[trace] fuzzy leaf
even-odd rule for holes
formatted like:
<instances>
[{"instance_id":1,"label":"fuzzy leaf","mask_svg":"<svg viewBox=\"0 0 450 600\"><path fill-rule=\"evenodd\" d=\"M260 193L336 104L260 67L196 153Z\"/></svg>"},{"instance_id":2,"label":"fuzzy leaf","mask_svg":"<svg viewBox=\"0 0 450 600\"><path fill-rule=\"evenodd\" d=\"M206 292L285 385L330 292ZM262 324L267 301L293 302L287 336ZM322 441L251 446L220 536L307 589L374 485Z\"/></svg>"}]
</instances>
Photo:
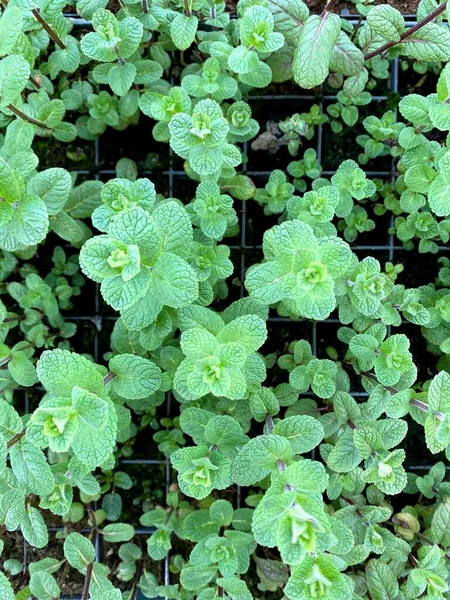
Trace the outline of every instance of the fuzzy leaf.
<instances>
[{"instance_id":1,"label":"fuzzy leaf","mask_svg":"<svg viewBox=\"0 0 450 600\"><path fill-rule=\"evenodd\" d=\"M294 57L294 61L292 69L295 81L302 87L306 89L310 89L319 85L328 77L331 54L334 46L338 38L341 27L339 15L329 13L323 18L317 15L313 15L308 18L301 30L297 46Z\"/></svg>"},{"instance_id":2,"label":"fuzzy leaf","mask_svg":"<svg viewBox=\"0 0 450 600\"><path fill-rule=\"evenodd\" d=\"M171 24L170 31L172 39L176 47L180 50L186 50L193 42L197 31L198 23L198 18L195 16L187 16L183 14L178 14L172 22Z\"/></svg>"}]
</instances>

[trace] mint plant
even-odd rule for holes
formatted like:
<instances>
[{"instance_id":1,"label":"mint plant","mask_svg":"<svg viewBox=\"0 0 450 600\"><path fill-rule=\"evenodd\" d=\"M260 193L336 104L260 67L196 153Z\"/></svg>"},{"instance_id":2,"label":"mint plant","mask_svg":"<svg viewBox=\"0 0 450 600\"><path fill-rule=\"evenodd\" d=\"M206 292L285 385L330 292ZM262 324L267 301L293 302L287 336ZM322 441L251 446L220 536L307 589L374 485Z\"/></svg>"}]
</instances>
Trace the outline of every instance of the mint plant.
<instances>
[{"instance_id":1,"label":"mint plant","mask_svg":"<svg viewBox=\"0 0 450 600\"><path fill-rule=\"evenodd\" d=\"M240 0L235 7L226 2L123 0L117 10L103 0L77 0L72 8L81 17L74 22L63 3L0 1L0 594L4 600L77 596L84 600L136 600L137 596L191 600L274 598L293 600L405 600L450 598L448 569L450 490L447 474L450 443L450 262L446 254L450 233L450 70L450 39L447 3L420 2L413 24L392 5L353 0L355 17L345 19L336 0L315 7L304 1ZM393 68L408 76L391 94Z\"/></svg>"}]
</instances>

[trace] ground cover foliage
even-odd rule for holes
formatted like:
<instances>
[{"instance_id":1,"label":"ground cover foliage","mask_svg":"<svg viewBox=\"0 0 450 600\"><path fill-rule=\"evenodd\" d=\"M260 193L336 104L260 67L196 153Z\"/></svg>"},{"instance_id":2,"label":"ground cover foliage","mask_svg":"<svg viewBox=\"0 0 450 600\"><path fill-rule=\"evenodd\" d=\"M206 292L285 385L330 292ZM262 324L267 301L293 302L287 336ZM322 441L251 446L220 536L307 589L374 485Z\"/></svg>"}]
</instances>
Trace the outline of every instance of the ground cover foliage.
<instances>
[{"instance_id":1,"label":"ground cover foliage","mask_svg":"<svg viewBox=\"0 0 450 600\"><path fill-rule=\"evenodd\" d=\"M450 261L446 253L450 236L450 37L447 2L420 0L415 21L407 23L395 6L355 1L353 19L342 18L335 0L313 15L303 0L240 0L235 7L210 0L125 0L115 8L104 0L80 0L68 8L63 0L0 0L0 451L0 600L51 600L70 593L97 600L134 600L138 595L179 599L400 600L449 598L450 483L446 481L450 439ZM304 98L287 117L255 111L252 98L266 94ZM116 157L112 174L94 177L99 140ZM369 252L388 237L401 251L402 263ZM388 85L394 59L410 85L396 94ZM270 165L265 178L251 178L249 156ZM327 339L311 337L309 326L329 324ZM317 134L327 131L321 157L314 148ZM254 240L243 263L238 257L249 248L241 229ZM84 321L85 305L94 306L91 323ZM168 168L172 184L159 186ZM175 195L172 182L177 171L181 182Z\"/></svg>"}]
</instances>

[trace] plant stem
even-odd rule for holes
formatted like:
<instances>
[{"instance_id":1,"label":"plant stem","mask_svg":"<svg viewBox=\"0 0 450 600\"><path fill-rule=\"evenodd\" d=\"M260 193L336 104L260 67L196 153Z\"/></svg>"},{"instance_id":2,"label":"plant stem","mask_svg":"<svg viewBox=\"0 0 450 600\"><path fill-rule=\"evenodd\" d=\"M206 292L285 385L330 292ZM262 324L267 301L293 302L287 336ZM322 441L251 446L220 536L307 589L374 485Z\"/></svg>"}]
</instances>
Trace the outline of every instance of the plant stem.
<instances>
[{"instance_id":1,"label":"plant stem","mask_svg":"<svg viewBox=\"0 0 450 600\"><path fill-rule=\"evenodd\" d=\"M336 4L337 4L339 0L328 0L323 12L322 15L326 15L326 14L331 12L334 8Z\"/></svg>"},{"instance_id":2,"label":"plant stem","mask_svg":"<svg viewBox=\"0 0 450 600\"><path fill-rule=\"evenodd\" d=\"M365 59L368 60L384 52L394 46L398 44L403 42L423 27L432 21L445 11L447 7L447 1L445 3L439 6L435 9L421 21L401 34L399 41L391 41L387 42L379 48L366 54L365 55Z\"/></svg>"},{"instance_id":3,"label":"plant stem","mask_svg":"<svg viewBox=\"0 0 450 600\"><path fill-rule=\"evenodd\" d=\"M139 580L140 580L143 570L143 559L142 559L138 561L138 563L135 578L131 593L130 592L129 600L136 600L137 594L139 590L138 589Z\"/></svg>"},{"instance_id":4,"label":"plant stem","mask_svg":"<svg viewBox=\"0 0 450 600\"><path fill-rule=\"evenodd\" d=\"M170 519L175 511L175 509L176 508L172 507L167 511L166 517L165 515L164 525L166 525L169 523Z\"/></svg>"},{"instance_id":5,"label":"plant stem","mask_svg":"<svg viewBox=\"0 0 450 600\"><path fill-rule=\"evenodd\" d=\"M267 415L265 420L267 429L269 434L271 434L273 430L274 424L274 422L272 416L268 415Z\"/></svg>"},{"instance_id":6,"label":"plant stem","mask_svg":"<svg viewBox=\"0 0 450 600\"><path fill-rule=\"evenodd\" d=\"M38 8L36 8L31 11L34 16L48 34L53 41L58 45L60 49L66 49L65 45L58 36L53 30L47 23L43 17L42 17Z\"/></svg>"},{"instance_id":7,"label":"plant stem","mask_svg":"<svg viewBox=\"0 0 450 600\"><path fill-rule=\"evenodd\" d=\"M88 563L82 592L81 600L87 600L89 595L89 590L93 569L93 563L91 562L92 563Z\"/></svg>"},{"instance_id":8,"label":"plant stem","mask_svg":"<svg viewBox=\"0 0 450 600\"><path fill-rule=\"evenodd\" d=\"M25 434L26 432L25 428L23 431L13 436L7 443L7 449L9 449L18 442L20 441Z\"/></svg>"},{"instance_id":9,"label":"plant stem","mask_svg":"<svg viewBox=\"0 0 450 600\"><path fill-rule=\"evenodd\" d=\"M114 47L114 51L116 55L118 62L121 66L125 65L125 61L120 54L119 51L118 47L115 44Z\"/></svg>"},{"instance_id":10,"label":"plant stem","mask_svg":"<svg viewBox=\"0 0 450 600\"><path fill-rule=\"evenodd\" d=\"M424 412L430 413L431 412L428 406L428 405L423 402L416 399L410 399L410 404L415 407ZM437 411L433 411L432 413L435 418L442 422L445 418L445 415L441 412Z\"/></svg>"},{"instance_id":11,"label":"plant stem","mask_svg":"<svg viewBox=\"0 0 450 600\"><path fill-rule=\"evenodd\" d=\"M9 355L0 360L0 368L2 368L12 359L12 355Z\"/></svg>"},{"instance_id":12,"label":"plant stem","mask_svg":"<svg viewBox=\"0 0 450 600\"><path fill-rule=\"evenodd\" d=\"M349 498L346 497L341 495L341 498L349 504L353 506L355 506L357 515L362 518L364 519L364 515L363 513L355 502ZM369 525L366 521L367 525L368 527Z\"/></svg>"},{"instance_id":13,"label":"plant stem","mask_svg":"<svg viewBox=\"0 0 450 600\"><path fill-rule=\"evenodd\" d=\"M104 378L104 385L106 385L116 377L117 375L111 371L110 370Z\"/></svg>"},{"instance_id":14,"label":"plant stem","mask_svg":"<svg viewBox=\"0 0 450 600\"><path fill-rule=\"evenodd\" d=\"M29 77L30 84L31 82L33 86L35 86L36 89L41 89L42 87L41 83L31 75Z\"/></svg>"},{"instance_id":15,"label":"plant stem","mask_svg":"<svg viewBox=\"0 0 450 600\"><path fill-rule=\"evenodd\" d=\"M361 14L357 23L353 31L350 39L353 42L362 23L364 16Z\"/></svg>"},{"instance_id":16,"label":"plant stem","mask_svg":"<svg viewBox=\"0 0 450 600\"><path fill-rule=\"evenodd\" d=\"M273 418L271 415L267 415L265 419L265 422L267 430L270 436L272 433L274 425ZM284 460L279 459L277 462L278 472L282 473L286 470L287 466ZM292 486L290 484L286 484L285 487L285 491L289 491L288 492L293 490Z\"/></svg>"},{"instance_id":17,"label":"plant stem","mask_svg":"<svg viewBox=\"0 0 450 600\"><path fill-rule=\"evenodd\" d=\"M6 323L18 321L22 320L26 318L25 315L19 315L15 317L8 317L3 320L3 323Z\"/></svg>"},{"instance_id":18,"label":"plant stem","mask_svg":"<svg viewBox=\"0 0 450 600\"><path fill-rule=\"evenodd\" d=\"M184 6L185 12L188 17L192 16L192 14L189 3L189 0L184 0Z\"/></svg>"},{"instance_id":19,"label":"plant stem","mask_svg":"<svg viewBox=\"0 0 450 600\"><path fill-rule=\"evenodd\" d=\"M445 415L441 412L437 411L430 411L429 406L425 403L417 399L410 399L410 404L415 407L424 412L428 413L432 413L439 421L443 421L445 419ZM363 372L362 375L370 379L375 382L379 383L377 377L373 373L367 372ZM393 395L398 393L400 391L390 386L382 386Z\"/></svg>"},{"instance_id":20,"label":"plant stem","mask_svg":"<svg viewBox=\"0 0 450 600\"><path fill-rule=\"evenodd\" d=\"M142 0L142 9L144 13L144 14L148 14L148 4L147 0Z\"/></svg>"},{"instance_id":21,"label":"plant stem","mask_svg":"<svg viewBox=\"0 0 450 600\"><path fill-rule=\"evenodd\" d=\"M50 130L50 128L41 121L37 120L23 112L12 104L9 104L7 107L10 111L18 117L27 122L34 125L44 129Z\"/></svg>"}]
</instances>

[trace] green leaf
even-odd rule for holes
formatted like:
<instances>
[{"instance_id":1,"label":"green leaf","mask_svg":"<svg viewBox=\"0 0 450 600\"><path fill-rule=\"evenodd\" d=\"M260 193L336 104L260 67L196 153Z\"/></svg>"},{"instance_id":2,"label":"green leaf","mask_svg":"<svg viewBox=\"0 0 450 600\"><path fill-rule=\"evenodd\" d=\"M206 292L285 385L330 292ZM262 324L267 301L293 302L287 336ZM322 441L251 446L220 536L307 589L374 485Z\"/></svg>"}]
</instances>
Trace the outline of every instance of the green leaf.
<instances>
[{"instance_id":1,"label":"green leaf","mask_svg":"<svg viewBox=\"0 0 450 600\"><path fill-rule=\"evenodd\" d=\"M364 64L364 56L360 49L353 43L345 32L341 31L333 48L330 58L330 68L335 72L341 73L346 76L355 76L362 71Z\"/></svg>"},{"instance_id":2,"label":"green leaf","mask_svg":"<svg viewBox=\"0 0 450 600\"><path fill-rule=\"evenodd\" d=\"M19 6L9 5L4 10L0 19L0 57L12 53L13 50L22 33L23 20L22 16L22 12Z\"/></svg>"},{"instance_id":3,"label":"green leaf","mask_svg":"<svg viewBox=\"0 0 450 600\"><path fill-rule=\"evenodd\" d=\"M160 259L153 270L153 290L158 299L163 303L174 308L178 308L188 305L198 298L198 284L195 272L191 266L182 258L172 253L166 252Z\"/></svg>"},{"instance_id":4,"label":"green leaf","mask_svg":"<svg viewBox=\"0 0 450 600\"><path fill-rule=\"evenodd\" d=\"M6 577L3 573L0 573L0 600L15 600L16 597L12 588L11 585Z\"/></svg>"},{"instance_id":5,"label":"green leaf","mask_svg":"<svg viewBox=\"0 0 450 600\"><path fill-rule=\"evenodd\" d=\"M180 576L180 584L187 590L193 591L200 590L206 587L213 578L217 572L217 567L211 566L201 566L197 567L186 567L182 569Z\"/></svg>"},{"instance_id":6,"label":"green leaf","mask_svg":"<svg viewBox=\"0 0 450 600\"><path fill-rule=\"evenodd\" d=\"M112 358L109 364L110 370L116 375L112 380L112 386L115 392L126 399L135 399L146 398L158 390L161 384L161 370L150 360L130 354L121 354Z\"/></svg>"},{"instance_id":7,"label":"green leaf","mask_svg":"<svg viewBox=\"0 0 450 600\"><path fill-rule=\"evenodd\" d=\"M8 370L17 383L23 386L28 387L33 385L38 381L35 368L31 360L26 356L24 352L15 351L11 360L8 364Z\"/></svg>"},{"instance_id":8,"label":"green leaf","mask_svg":"<svg viewBox=\"0 0 450 600\"><path fill-rule=\"evenodd\" d=\"M37 372L39 379L47 390L59 396L66 397L70 397L72 393L72 389L76 386L98 394L102 392L104 386L103 382L103 378L101 374L94 364L83 356L69 351L57 349L57 350L43 352L37 364Z\"/></svg>"},{"instance_id":9,"label":"green leaf","mask_svg":"<svg viewBox=\"0 0 450 600\"><path fill-rule=\"evenodd\" d=\"M431 210L438 216L446 216L450 215L450 184L444 180L443 176L437 176L431 183L428 192L428 200Z\"/></svg>"},{"instance_id":10,"label":"green leaf","mask_svg":"<svg viewBox=\"0 0 450 600\"><path fill-rule=\"evenodd\" d=\"M406 39L403 45L404 53L408 56L417 60L430 62L439 61L446 61L450 60L450 31L446 28L434 23L428 23Z\"/></svg>"},{"instance_id":11,"label":"green leaf","mask_svg":"<svg viewBox=\"0 0 450 600\"><path fill-rule=\"evenodd\" d=\"M200 509L190 513L183 519L182 526L183 534L188 540L197 542L211 535L218 535L220 528L220 521L218 522L212 517L209 510L204 510ZM226 502L221 500L215 502Z\"/></svg>"},{"instance_id":12,"label":"green leaf","mask_svg":"<svg viewBox=\"0 0 450 600\"><path fill-rule=\"evenodd\" d=\"M105 541L113 543L114 542L126 542L132 539L134 535L135 531L131 525L123 523L116 523L107 525L103 529L103 537Z\"/></svg>"},{"instance_id":13,"label":"green leaf","mask_svg":"<svg viewBox=\"0 0 450 600\"><path fill-rule=\"evenodd\" d=\"M264 320L255 315L244 315L235 319L226 325L217 335L217 340L222 344L236 342L242 345L248 353L254 352L258 350L266 340L267 334L266 326Z\"/></svg>"},{"instance_id":14,"label":"green leaf","mask_svg":"<svg viewBox=\"0 0 450 600\"><path fill-rule=\"evenodd\" d=\"M186 209L176 202L165 202L156 207L152 214L162 233L162 251L172 253L181 257L186 257L192 246L193 232L191 221Z\"/></svg>"},{"instance_id":15,"label":"green leaf","mask_svg":"<svg viewBox=\"0 0 450 600\"><path fill-rule=\"evenodd\" d=\"M379 560L371 559L367 564L366 570L367 584L370 593L373 600L394 600L397 596L399 589L397 578L388 565Z\"/></svg>"},{"instance_id":16,"label":"green leaf","mask_svg":"<svg viewBox=\"0 0 450 600\"><path fill-rule=\"evenodd\" d=\"M65 205L69 197L72 187L72 180L69 172L64 169L58 168L51 168L37 174L28 181L27 186L27 192L35 195L41 198L45 203L49 215L56 215Z\"/></svg>"},{"instance_id":17,"label":"green leaf","mask_svg":"<svg viewBox=\"0 0 450 600\"><path fill-rule=\"evenodd\" d=\"M74 405L78 412L79 422L77 433L72 443L72 450L83 463L92 468L100 465L109 458L116 442L117 424L117 414L113 404L108 398L102 399L94 394L81 390L74 395Z\"/></svg>"},{"instance_id":18,"label":"green leaf","mask_svg":"<svg viewBox=\"0 0 450 600\"><path fill-rule=\"evenodd\" d=\"M298 415L289 417L277 422L272 430L274 434L285 437L291 444L294 454L302 454L310 451L318 445L322 440L324 436L324 431L322 425L313 417L305 415Z\"/></svg>"},{"instance_id":19,"label":"green leaf","mask_svg":"<svg viewBox=\"0 0 450 600\"><path fill-rule=\"evenodd\" d=\"M303 88L310 89L319 85L328 77L331 54L339 35L341 27L339 16L331 13L327 13L323 18L317 15L311 15L304 24L301 30L294 57L294 62L292 68L295 81Z\"/></svg>"},{"instance_id":20,"label":"green leaf","mask_svg":"<svg viewBox=\"0 0 450 600\"><path fill-rule=\"evenodd\" d=\"M290 465L280 475L280 480L289 485L299 493L304 494L319 494L323 493L328 484L329 478L324 466L321 463L307 459L303 459Z\"/></svg>"},{"instance_id":21,"label":"green leaf","mask_svg":"<svg viewBox=\"0 0 450 600\"><path fill-rule=\"evenodd\" d=\"M116 521L120 518L122 511L123 507L123 503L121 495L115 491L112 493L105 494L102 500L102 508L105 512L107 519L111 521Z\"/></svg>"},{"instance_id":22,"label":"green leaf","mask_svg":"<svg viewBox=\"0 0 450 600\"><path fill-rule=\"evenodd\" d=\"M292 573L285 590L289 600L312 600L314 597L313 593L318 589L324 589L322 596L324 600L346 600L352 597L353 591L353 586L349 579L341 574L333 561L326 555L319 554L319 556L315 558L308 556L297 566L292 569Z\"/></svg>"},{"instance_id":23,"label":"green leaf","mask_svg":"<svg viewBox=\"0 0 450 600\"><path fill-rule=\"evenodd\" d=\"M409 94L400 100L399 109L403 117L412 123L415 127L426 126L430 126L431 122L429 117L429 113L431 105L430 100L426 97L416 94Z\"/></svg>"},{"instance_id":24,"label":"green leaf","mask_svg":"<svg viewBox=\"0 0 450 600\"><path fill-rule=\"evenodd\" d=\"M126 63L123 65L115 65L109 70L108 77L108 82L113 92L119 96L124 96L128 92L132 85L136 75L136 66L131 63Z\"/></svg>"},{"instance_id":25,"label":"green leaf","mask_svg":"<svg viewBox=\"0 0 450 600\"><path fill-rule=\"evenodd\" d=\"M337 442L329 454L326 462L330 469L340 473L348 473L354 469L362 460L362 458L356 448L355 448L352 431L346 431L338 438Z\"/></svg>"},{"instance_id":26,"label":"green leaf","mask_svg":"<svg viewBox=\"0 0 450 600\"><path fill-rule=\"evenodd\" d=\"M20 96L27 84L30 73L30 66L27 60L21 56L17 55L10 55L0 60L0 108L5 108L10 104L14 105L18 104L22 104Z\"/></svg>"},{"instance_id":27,"label":"green leaf","mask_svg":"<svg viewBox=\"0 0 450 600\"><path fill-rule=\"evenodd\" d=\"M291 459L292 455L292 447L288 441L283 437L271 434L259 436L250 440L239 452L233 464L232 473L233 481L239 485L248 486L258 482L266 476L272 469L276 468L279 460L287 461Z\"/></svg>"},{"instance_id":28,"label":"green leaf","mask_svg":"<svg viewBox=\"0 0 450 600\"><path fill-rule=\"evenodd\" d=\"M95 11L99 8L106 8L107 0L77 0L77 11L81 15L83 19L92 20L93 15Z\"/></svg>"},{"instance_id":29,"label":"green leaf","mask_svg":"<svg viewBox=\"0 0 450 600\"><path fill-rule=\"evenodd\" d=\"M118 45L119 53L123 58L129 58L135 53L139 46L143 35L143 26L139 19L134 17L126 17L119 22L119 35L121 39Z\"/></svg>"},{"instance_id":30,"label":"green leaf","mask_svg":"<svg viewBox=\"0 0 450 600\"><path fill-rule=\"evenodd\" d=\"M70 196L65 206L65 210L70 213L73 218L78 219L90 217L95 208L101 204L101 198L100 194L103 186L103 183L99 181L86 181L75 187L71 192Z\"/></svg>"},{"instance_id":31,"label":"green leaf","mask_svg":"<svg viewBox=\"0 0 450 600\"><path fill-rule=\"evenodd\" d=\"M403 17L400 12L391 6L387 5L381 5L379 6L375 6L370 9L367 16L367 22L373 31L389 41L400 42L400 35L404 32L405 26L405 22Z\"/></svg>"},{"instance_id":32,"label":"green leaf","mask_svg":"<svg viewBox=\"0 0 450 600\"><path fill-rule=\"evenodd\" d=\"M260 387L255 391L252 391L249 398L249 408L254 419L258 421L264 421L267 415L274 416L278 414L280 407L277 397L272 389L268 388Z\"/></svg>"},{"instance_id":33,"label":"green leaf","mask_svg":"<svg viewBox=\"0 0 450 600\"><path fill-rule=\"evenodd\" d=\"M75 532L69 534L64 542L64 555L71 566L82 573L86 572L87 565L95 561L95 549L91 542L87 538L80 534Z\"/></svg>"},{"instance_id":34,"label":"green leaf","mask_svg":"<svg viewBox=\"0 0 450 600\"><path fill-rule=\"evenodd\" d=\"M51 494L55 486L55 480L52 472L43 452L36 446L30 442L25 438L23 438L11 447L10 452L10 456L11 466L19 482L27 489L28 493L40 495L47 495Z\"/></svg>"},{"instance_id":35,"label":"green leaf","mask_svg":"<svg viewBox=\"0 0 450 600\"><path fill-rule=\"evenodd\" d=\"M10 203L14 203L21 195L24 186L23 181L16 171L2 158L0 156L0 195Z\"/></svg>"},{"instance_id":36,"label":"green leaf","mask_svg":"<svg viewBox=\"0 0 450 600\"><path fill-rule=\"evenodd\" d=\"M38 509L31 507L26 510L21 523L21 530L24 537L30 545L36 548L43 548L48 544L49 534L44 519Z\"/></svg>"},{"instance_id":37,"label":"green leaf","mask_svg":"<svg viewBox=\"0 0 450 600\"><path fill-rule=\"evenodd\" d=\"M197 31L198 23L198 18L195 16L187 16L183 14L177 14L170 27L170 34L173 42L179 50L185 50L190 47L194 40Z\"/></svg>"},{"instance_id":38,"label":"green leaf","mask_svg":"<svg viewBox=\"0 0 450 600\"><path fill-rule=\"evenodd\" d=\"M233 519L233 507L231 503L225 500L216 500L210 507L209 512L210 516L217 523L222 526L228 527L231 523Z\"/></svg>"},{"instance_id":39,"label":"green leaf","mask_svg":"<svg viewBox=\"0 0 450 600\"><path fill-rule=\"evenodd\" d=\"M439 411L448 412L450 409L450 376L446 371L442 371L434 377L428 389L428 404L431 412Z\"/></svg>"},{"instance_id":40,"label":"green leaf","mask_svg":"<svg viewBox=\"0 0 450 600\"><path fill-rule=\"evenodd\" d=\"M52 575L46 571L36 571L31 574L30 583L29 585L31 594L39 600L50 600L54 598L58 598L60 594L60 589L56 581Z\"/></svg>"},{"instance_id":41,"label":"green leaf","mask_svg":"<svg viewBox=\"0 0 450 600\"><path fill-rule=\"evenodd\" d=\"M231 600L252 600L253 596L250 592L245 581L244 581L238 577L232 576L222 577L217 579L217 584L223 588Z\"/></svg>"},{"instance_id":42,"label":"green leaf","mask_svg":"<svg viewBox=\"0 0 450 600\"><path fill-rule=\"evenodd\" d=\"M235 175L235 176L222 181L220 187L222 193L228 193L235 198L239 200L247 200L253 197L256 189L255 185L251 179L244 175Z\"/></svg>"},{"instance_id":43,"label":"green leaf","mask_svg":"<svg viewBox=\"0 0 450 600\"><path fill-rule=\"evenodd\" d=\"M50 227L58 236L74 245L74 246L79 247L88 236L90 232L85 228L81 222L75 220L68 213L61 211L50 219Z\"/></svg>"},{"instance_id":44,"label":"green leaf","mask_svg":"<svg viewBox=\"0 0 450 600\"><path fill-rule=\"evenodd\" d=\"M441 545L445 548L450 547L450 503L448 498L444 498L436 509L433 515L431 525L431 538L434 543Z\"/></svg>"},{"instance_id":45,"label":"green leaf","mask_svg":"<svg viewBox=\"0 0 450 600\"><path fill-rule=\"evenodd\" d=\"M269 0L268 7L274 18L275 30L281 33L286 40L296 42L299 36L304 21L308 18L309 12L307 5L301 0Z\"/></svg>"},{"instance_id":46,"label":"green leaf","mask_svg":"<svg viewBox=\"0 0 450 600\"><path fill-rule=\"evenodd\" d=\"M4 225L0 225L0 248L13 252L40 243L46 236L49 226L49 222L47 210L44 202L35 196L24 196L14 208L13 214L9 221Z\"/></svg>"},{"instance_id":47,"label":"green leaf","mask_svg":"<svg viewBox=\"0 0 450 600\"><path fill-rule=\"evenodd\" d=\"M209 420L206 425L204 433L205 442L217 446L220 451L226 456L235 454L236 448L246 442L247 438L242 433L242 429L239 423L233 418L227 415L218 415Z\"/></svg>"},{"instance_id":48,"label":"green leaf","mask_svg":"<svg viewBox=\"0 0 450 600\"><path fill-rule=\"evenodd\" d=\"M15 435L19 433L23 430L23 424L21 419L14 407L5 400L0 397L0 432L7 440Z\"/></svg>"}]
</instances>

